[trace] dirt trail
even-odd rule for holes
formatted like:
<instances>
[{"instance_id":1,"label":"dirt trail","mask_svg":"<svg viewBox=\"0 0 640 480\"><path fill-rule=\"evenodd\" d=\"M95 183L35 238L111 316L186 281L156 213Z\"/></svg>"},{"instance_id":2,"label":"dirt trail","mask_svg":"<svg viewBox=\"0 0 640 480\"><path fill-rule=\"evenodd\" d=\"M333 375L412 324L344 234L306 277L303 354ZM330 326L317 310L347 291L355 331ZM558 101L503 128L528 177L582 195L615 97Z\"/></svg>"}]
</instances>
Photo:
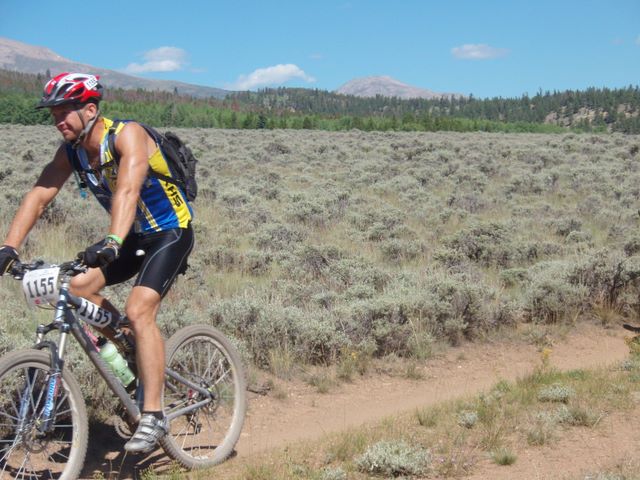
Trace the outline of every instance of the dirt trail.
<instances>
[{"instance_id":1,"label":"dirt trail","mask_svg":"<svg viewBox=\"0 0 640 480\"><path fill-rule=\"evenodd\" d=\"M315 392L313 388L293 384L285 401L253 395L243 433L237 447L240 456L245 456L298 441L312 438L420 407L479 392L490 387L500 380L513 380L531 373L542 361L538 347L517 343L494 343L482 345L469 344L450 350L440 358L425 361L423 380L411 380L384 376L369 378L341 386L338 390L322 395ZM550 364L562 370L597 367L621 361L628 355L628 348L624 342L624 330L606 330L585 325L551 347Z\"/></svg>"},{"instance_id":2,"label":"dirt trail","mask_svg":"<svg viewBox=\"0 0 640 480\"><path fill-rule=\"evenodd\" d=\"M502 480L523 479L550 480L624 478L615 476L597 477L598 473L606 471L617 465L622 465L631 460L638 469L637 447L640 442L640 431L637 420L640 411L639 405L633 411L617 412L605 416L596 428L574 427L559 434L559 438L548 445L540 447L522 449L513 465L506 467L497 465L485 456L474 468L474 473L464 480Z\"/></svg>"},{"instance_id":3,"label":"dirt trail","mask_svg":"<svg viewBox=\"0 0 640 480\"><path fill-rule=\"evenodd\" d=\"M244 429L237 447L238 457L246 457L300 441L318 438L324 434L338 431L439 402L477 393L490 387L500 380L513 380L531 373L541 362L541 354L537 346L516 342L499 342L483 344L466 344L425 362L420 368L424 378L420 380L412 380L384 375L372 375L340 386L325 394L320 394L313 388L300 382L286 383L287 399L277 399L272 395L249 394L249 406ZM624 342L625 332L621 329L606 330L593 326L580 326L551 347L550 364L563 370L604 366L619 362L628 356L628 348ZM99 472L107 478L137 478L142 470L150 467L161 470L169 463L162 451L157 451L144 459L122 456L123 441L116 436L112 428L104 426L91 431L92 440L83 477L90 478ZM518 462L519 466L527 464L537 473L533 478L548 478L539 475L539 466L547 461L537 457ZM501 478L499 468L489 477L480 476L475 478ZM503 478L529 478L523 473L524 477L514 476ZM491 471L495 466L487 464L486 468Z\"/></svg>"}]
</instances>

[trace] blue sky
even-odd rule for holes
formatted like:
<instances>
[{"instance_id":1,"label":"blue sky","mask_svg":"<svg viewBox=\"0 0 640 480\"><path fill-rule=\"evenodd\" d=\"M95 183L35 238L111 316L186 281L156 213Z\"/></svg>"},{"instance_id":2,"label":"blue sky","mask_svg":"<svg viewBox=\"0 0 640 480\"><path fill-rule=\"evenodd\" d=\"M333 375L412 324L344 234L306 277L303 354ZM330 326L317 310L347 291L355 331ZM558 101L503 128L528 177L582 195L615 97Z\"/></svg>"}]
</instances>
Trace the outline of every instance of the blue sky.
<instances>
[{"instance_id":1,"label":"blue sky","mask_svg":"<svg viewBox=\"0 0 640 480\"><path fill-rule=\"evenodd\" d=\"M411 85L440 92L471 94L477 97L513 97L549 90L583 89L591 86L614 88L640 84L640 0L453 0L449 1L383 0L268 1L240 0L233 2L176 0L84 2L58 2L35 0L0 0L0 36L49 48L67 59L150 78L169 79L221 88L253 90L270 86L295 86L333 90L354 78L384 74Z\"/></svg>"}]
</instances>

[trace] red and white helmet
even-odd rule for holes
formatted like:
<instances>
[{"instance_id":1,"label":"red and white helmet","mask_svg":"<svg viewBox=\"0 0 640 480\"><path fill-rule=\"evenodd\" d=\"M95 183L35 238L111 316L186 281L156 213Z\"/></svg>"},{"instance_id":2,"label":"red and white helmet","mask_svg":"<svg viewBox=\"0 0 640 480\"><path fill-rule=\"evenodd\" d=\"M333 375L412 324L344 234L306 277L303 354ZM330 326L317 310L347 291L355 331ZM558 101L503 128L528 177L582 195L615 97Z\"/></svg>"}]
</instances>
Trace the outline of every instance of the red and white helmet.
<instances>
[{"instance_id":1,"label":"red and white helmet","mask_svg":"<svg viewBox=\"0 0 640 480\"><path fill-rule=\"evenodd\" d=\"M103 89L102 85L98 82L99 76L81 73L65 73L60 74L48 81L44 88L43 95L36 108L43 108L66 104L85 104L90 102L97 103L102 99L102 93Z\"/></svg>"}]
</instances>

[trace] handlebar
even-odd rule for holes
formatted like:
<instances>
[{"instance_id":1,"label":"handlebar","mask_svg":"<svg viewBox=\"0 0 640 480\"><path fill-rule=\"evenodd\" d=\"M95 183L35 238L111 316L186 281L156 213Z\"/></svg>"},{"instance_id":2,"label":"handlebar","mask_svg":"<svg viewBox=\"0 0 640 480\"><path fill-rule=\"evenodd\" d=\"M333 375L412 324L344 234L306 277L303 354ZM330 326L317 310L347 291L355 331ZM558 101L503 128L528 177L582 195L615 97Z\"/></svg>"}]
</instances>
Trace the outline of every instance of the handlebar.
<instances>
[{"instance_id":1,"label":"handlebar","mask_svg":"<svg viewBox=\"0 0 640 480\"><path fill-rule=\"evenodd\" d=\"M72 277L87 271L89 267L84 264L84 252L80 252L74 260L69 261L56 265L48 265L42 260L36 260L30 263L25 263L15 260L11 268L10 275L17 280L21 280L26 272L42 268L59 267L62 275L66 275ZM139 248L134 254L139 257L145 256L146 252Z\"/></svg>"},{"instance_id":2,"label":"handlebar","mask_svg":"<svg viewBox=\"0 0 640 480\"><path fill-rule=\"evenodd\" d=\"M86 272L88 268L79 257L75 259L56 265L48 265L42 260L36 260L30 263L24 263L17 260L14 263L11 268L11 274L15 279L20 280L24 277L25 273L42 268L49 268L53 266L59 267L62 275L73 276Z\"/></svg>"}]
</instances>

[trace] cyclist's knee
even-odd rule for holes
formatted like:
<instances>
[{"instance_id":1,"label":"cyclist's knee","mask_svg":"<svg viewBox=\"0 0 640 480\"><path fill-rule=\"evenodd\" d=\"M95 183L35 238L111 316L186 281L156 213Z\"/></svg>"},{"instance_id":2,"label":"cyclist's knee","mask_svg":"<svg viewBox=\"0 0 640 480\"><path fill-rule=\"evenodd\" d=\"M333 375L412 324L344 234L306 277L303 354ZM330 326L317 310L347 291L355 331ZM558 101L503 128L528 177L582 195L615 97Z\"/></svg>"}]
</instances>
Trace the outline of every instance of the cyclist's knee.
<instances>
[{"instance_id":1,"label":"cyclist's knee","mask_svg":"<svg viewBox=\"0 0 640 480\"><path fill-rule=\"evenodd\" d=\"M161 299L158 293L148 287L134 287L134 288L126 304L125 311L127 317L130 321L133 329L143 328L150 323L154 323L160 303Z\"/></svg>"}]
</instances>

